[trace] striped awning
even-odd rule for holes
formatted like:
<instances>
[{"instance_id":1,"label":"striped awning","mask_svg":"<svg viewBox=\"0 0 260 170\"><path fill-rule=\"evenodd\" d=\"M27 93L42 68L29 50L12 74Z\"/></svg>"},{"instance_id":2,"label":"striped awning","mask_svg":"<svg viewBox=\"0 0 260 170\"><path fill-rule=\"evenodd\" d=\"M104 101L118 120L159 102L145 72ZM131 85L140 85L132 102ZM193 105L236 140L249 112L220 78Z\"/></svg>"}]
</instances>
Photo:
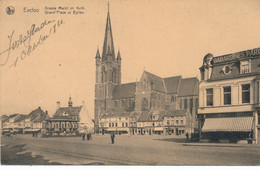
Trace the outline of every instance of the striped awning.
<instances>
[{"instance_id":1,"label":"striped awning","mask_svg":"<svg viewBox=\"0 0 260 170\"><path fill-rule=\"evenodd\" d=\"M228 118L211 118L205 119L205 122L202 129L202 132L250 132L252 129L253 117L234 117L230 118L230 117Z\"/></svg>"}]
</instances>

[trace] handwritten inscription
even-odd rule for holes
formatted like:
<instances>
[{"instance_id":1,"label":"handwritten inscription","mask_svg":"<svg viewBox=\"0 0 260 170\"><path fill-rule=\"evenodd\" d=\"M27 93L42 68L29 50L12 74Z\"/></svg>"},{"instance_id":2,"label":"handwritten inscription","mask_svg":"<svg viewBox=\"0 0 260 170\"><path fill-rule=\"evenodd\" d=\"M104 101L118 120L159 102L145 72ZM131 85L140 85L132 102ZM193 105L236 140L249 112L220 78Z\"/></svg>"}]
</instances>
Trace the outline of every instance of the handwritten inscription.
<instances>
[{"instance_id":1,"label":"handwritten inscription","mask_svg":"<svg viewBox=\"0 0 260 170\"><path fill-rule=\"evenodd\" d=\"M15 35L16 31L14 30L12 31L10 35L7 36L9 41L7 47L8 45L8 48L0 53L0 66L3 66L8 65L9 67L13 67L17 66L18 62L21 60L23 60L28 56L48 39L51 35L55 34L58 29L65 23L62 19L57 21L53 20L48 20L43 21L40 25L32 24L25 34L19 34L16 38ZM11 54L15 51L19 51L17 56ZM44 32L43 34L43 30L45 30Z\"/></svg>"},{"instance_id":2,"label":"handwritten inscription","mask_svg":"<svg viewBox=\"0 0 260 170\"><path fill-rule=\"evenodd\" d=\"M256 49L249 50L236 53L232 54L225 55L217 57L216 56L213 60L214 63L218 63L228 61L239 59L241 58L252 57L260 55L260 48L256 48Z\"/></svg>"}]
</instances>

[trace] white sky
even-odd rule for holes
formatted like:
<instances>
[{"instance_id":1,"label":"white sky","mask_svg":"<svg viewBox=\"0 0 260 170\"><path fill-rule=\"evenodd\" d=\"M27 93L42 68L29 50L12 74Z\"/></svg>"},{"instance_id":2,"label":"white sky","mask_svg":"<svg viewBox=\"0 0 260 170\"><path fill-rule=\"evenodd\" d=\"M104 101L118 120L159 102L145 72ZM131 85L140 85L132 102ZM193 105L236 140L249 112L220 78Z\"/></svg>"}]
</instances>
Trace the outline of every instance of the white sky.
<instances>
[{"instance_id":1,"label":"white sky","mask_svg":"<svg viewBox=\"0 0 260 170\"><path fill-rule=\"evenodd\" d=\"M162 77L181 75L185 77L199 76L199 67L201 66L203 57L209 52L216 56L245 50L260 47L260 0L254 0L217 0L213 1L195 0L166 0L162 1L156 0L112 0L110 4L110 14L116 54L119 48L122 58L122 83L132 82L140 78L144 69ZM44 5L36 1L25 0L21 3L15 1L0 1L0 53L8 48L8 37L14 29L14 39L18 39L19 34L25 34L32 24L40 25L45 19L62 19L66 22L60 29L33 52L30 56L19 62L17 66L9 69L5 66L0 67L0 114L8 114L17 113L28 114L39 106L48 111L51 116L56 108L56 101L61 101L61 106L67 106L68 98L70 94L75 106L81 105L81 101L85 101L89 112L94 114L95 58L97 47L102 51L107 13L107 1L70 1L66 0L60 1L42 1ZM66 5L66 2L70 2L70 6L85 6L85 15L44 15L44 6L53 6ZM7 16L4 9L12 3L16 10L14 15ZM23 13L23 7L39 8L40 13ZM11 53L12 57L18 55L24 47L20 47L15 51ZM3 54L0 59L2 64Z\"/></svg>"}]
</instances>

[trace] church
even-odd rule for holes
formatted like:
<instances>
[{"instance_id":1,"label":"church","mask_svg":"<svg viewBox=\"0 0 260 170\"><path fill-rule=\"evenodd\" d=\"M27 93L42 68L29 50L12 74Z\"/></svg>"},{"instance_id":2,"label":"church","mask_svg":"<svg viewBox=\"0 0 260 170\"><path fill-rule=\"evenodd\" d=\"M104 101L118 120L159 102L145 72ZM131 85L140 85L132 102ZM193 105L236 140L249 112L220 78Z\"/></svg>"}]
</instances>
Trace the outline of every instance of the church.
<instances>
[{"instance_id":1,"label":"church","mask_svg":"<svg viewBox=\"0 0 260 170\"><path fill-rule=\"evenodd\" d=\"M110 14L109 10L108 10L102 54L98 48L95 56L96 68L95 97L94 105L95 103L95 133L108 133L112 131L123 133L137 134L168 133L182 134L187 132L192 133L197 129L197 124L196 120L198 101L198 80L196 77L186 78L182 78L182 76L167 77L163 78L147 71L144 71L139 81L130 83L122 84L121 79L122 58L119 50L117 53L114 47L111 23ZM169 117L169 120L164 119Z\"/></svg>"}]
</instances>

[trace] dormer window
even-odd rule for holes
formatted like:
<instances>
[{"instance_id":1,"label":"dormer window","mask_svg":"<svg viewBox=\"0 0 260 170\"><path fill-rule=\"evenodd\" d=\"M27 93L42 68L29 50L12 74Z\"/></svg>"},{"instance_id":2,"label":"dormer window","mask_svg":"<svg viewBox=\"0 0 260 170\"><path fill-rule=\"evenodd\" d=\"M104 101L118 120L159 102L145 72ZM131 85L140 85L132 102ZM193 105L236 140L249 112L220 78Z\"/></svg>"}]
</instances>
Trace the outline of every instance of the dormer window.
<instances>
[{"instance_id":1,"label":"dormer window","mask_svg":"<svg viewBox=\"0 0 260 170\"><path fill-rule=\"evenodd\" d=\"M68 115L65 111L63 114L63 116L67 116Z\"/></svg>"},{"instance_id":2,"label":"dormer window","mask_svg":"<svg viewBox=\"0 0 260 170\"><path fill-rule=\"evenodd\" d=\"M250 73L251 71L251 65L249 64L251 64L250 60L246 60L244 61L240 61L240 74Z\"/></svg>"}]
</instances>

